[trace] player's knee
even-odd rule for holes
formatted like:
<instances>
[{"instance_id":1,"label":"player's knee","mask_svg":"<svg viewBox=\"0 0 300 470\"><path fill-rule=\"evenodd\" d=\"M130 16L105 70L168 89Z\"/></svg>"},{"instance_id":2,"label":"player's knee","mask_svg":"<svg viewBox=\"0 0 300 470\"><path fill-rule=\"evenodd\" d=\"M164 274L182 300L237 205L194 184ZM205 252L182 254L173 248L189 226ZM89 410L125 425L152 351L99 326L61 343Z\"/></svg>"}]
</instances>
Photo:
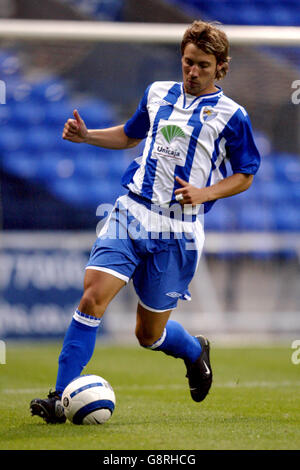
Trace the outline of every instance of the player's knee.
<instances>
[{"instance_id":1,"label":"player's knee","mask_svg":"<svg viewBox=\"0 0 300 470\"><path fill-rule=\"evenodd\" d=\"M89 315L95 316L100 318L104 314L106 307L106 306L101 299L97 293L91 288L87 288L89 289L86 289L82 297L78 307L80 311Z\"/></svg>"},{"instance_id":2,"label":"player's knee","mask_svg":"<svg viewBox=\"0 0 300 470\"><path fill-rule=\"evenodd\" d=\"M153 345L157 340L158 339L155 334L154 335L152 331L149 332L137 327L135 331L136 336L141 347L149 347Z\"/></svg>"}]
</instances>

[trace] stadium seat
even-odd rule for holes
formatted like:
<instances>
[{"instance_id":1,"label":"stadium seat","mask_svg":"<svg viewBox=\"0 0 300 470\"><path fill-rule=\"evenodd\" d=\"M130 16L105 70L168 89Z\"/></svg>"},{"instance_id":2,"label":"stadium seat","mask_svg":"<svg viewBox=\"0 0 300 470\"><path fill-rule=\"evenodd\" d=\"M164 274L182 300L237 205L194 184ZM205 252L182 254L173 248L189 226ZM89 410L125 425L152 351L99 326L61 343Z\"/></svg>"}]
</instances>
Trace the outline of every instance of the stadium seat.
<instances>
[{"instance_id":1,"label":"stadium seat","mask_svg":"<svg viewBox=\"0 0 300 470\"><path fill-rule=\"evenodd\" d=\"M298 155L278 154L280 155L275 155L273 160L276 176L277 179L283 181L287 183L291 182L300 183L300 159Z\"/></svg>"},{"instance_id":2,"label":"stadium seat","mask_svg":"<svg viewBox=\"0 0 300 470\"><path fill-rule=\"evenodd\" d=\"M269 206L265 205L260 202L256 203L249 203L242 208L239 213L238 220L237 229L244 231L274 231L276 228L276 223L275 214Z\"/></svg>"},{"instance_id":3,"label":"stadium seat","mask_svg":"<svg viewBox=\"0 0 300 470\"><path fill-rule=\"evenodd\" d=\"M108 177L109 166L109 162L105 161L102 159L95 157L95 154L91 153L88 153L83 156L82 154L77 155L74 160L75 170L75 174L84 178L88 180L92 178L99 178L100 182Z\"/></svg>"},{"instance_id":4,"label":"stadium seat","mask_svg":"<svg viewBox=\"0 0 300 470\"><path fill-rule=\"evenodd\" d=\"M33 91L33 98L40 101L45 102L57 102L67 98L68 94L67 89L63 81L56 77L48 77L38 81L32 83Z\"/></svg>"},{"instance_id":5,"label":"stadium seat","mask_svg":"<svg viewBox=\"0 0 300 470\"><path fill-rule=\"evenodd\" d=\"M300 232L300 220L299 207L295 206L291 206L290 204L282 204L278 206L276 213L276 226L277 230L282 231L293 231Z\"/></svg>"},{"instance_id":6,"label":"stadium seat","mask_svg":"<svg viewBox=\"0 0 300 470\"><path fill-rule=\"evenodd\" d=\"M46 118L46 111L45 107L41 103L37 103L33 101L34 102L25 102L27 103L20 102L12 103L11 108L13 117L13 121L16 126L26 127L27 128L31 126L41 125L45 122Z\"/></svg>"},{"instance_id":7,"label":"stadium seat","mask_svg":"<svg viewBox=\"0 0 300 470\"><path fill-rule=\"evenodd\" d=\"M4 125L1 127L0 140L0 150L2 153L2 158L4 159L7 152L14 151L21 149L24 145L24 131L12 125Z\"/></svg>"},{"instance_id":8,"label":"stadium seat","mask_svg":"<svg viewBox=\"0 0 300 470\"><path fill-rule=\"evenodd\" d=\"M33 100L32 92L33 88L32 83L27 80L21 76L22 77L16 76L12 76L6 83L6 103L9 104L15 102L28 102Z\"/></svg>"},{"instance_id":9,"label":"stadium seat","mask_svg":"<svg viewBox=\"0 0 300 470\"><path fill-rule=\"evenodd\" d=\"M39 126L34 126L30 128L30 131L26 132L24 143L29 152L34 151L44 151L52 149L57 148L62 145L61 140L61 135L54 129L50 128L46 126L41 125Z\"/></svg>"},{"instance_id":10,"label":"stadium seat","mask_svg":"<svg viewBox=\"0 0 300 470\"><path fill-rule=\"evenodd\" d=\"M90 16L91 18L95 18L95 17L99 20L104 20L117 21L122 18L122 14L123 0L104 0L100 1L90 0L65 0L65 2L86 16Z\"/></svg>"},{"instance_id":11,"label":"stadium seat","mask_svg":"<svg viewBox=\"0 0 300 470\"><path fill-rule=\"evenodd\" d=\"M226 2L221 0L202 0L200 3L199 0L166 0L178 7L179 6L185 10L192 7L194 12L198 10L201 18L215 20L217 11L217 18L221 23L226 24L257 25L274 25L299 26L299 2L295 1L291 1L279 0L276 2L268 0L245 0L242 2L239 0L226 0Z\"/></svg>"},{"instance_id":12,"label":"stadium seat","mask_svg":"<svg viewBox=\"0 0 300 470\"><path fill-rule=\"evenodd\" d=\"M22 71L22 65L20 57L18 55L15 51L11 50L7 49L9 50L1 50L0 53L0 77L7 80L12 78L14 76L19 76L19 75Z\"/></svg>"},{"instance_id":13,"label":"stadium seat","mask_svg":"<svg viewBox=\"0 0 300 470\"><path fill-rule=\"evenodd\" d=\"M262 157L260 167L254 179L254 184L257 182L262 184L267 181L273 181L275 177L275 172L276 172L274 163L274 159L272 155L269 155L265 157Z\"/></svg>"},{"instance_id":14,"label":"stadium seat","mask_svg":"<svg viewBox=\"0 0 300 470\"><path fill-rule=\"evenodd\" d=\"M257 202L262 201L268 204L273 204L275 209L277 204L289 198L288 189L287 185L283 181L277 180L270 180L272 181L267 181L260 184L253 183L253 187L251 188L255 193L255 197ZM249 190L247 193L251 191Z\"/></svg>"},{"instance_id":15,"label":"stadium seat","mask_svg":"<svg viewBox=\"0 0 300 470\"><path fill-rule=\"evenodd\" d=\"M3 127L1 126L6 126L8 124L13 124L14 120L14 116L13 111L11 106L1 106L0 104L0 118L1 128ZM2 128L1 131L2 133Z\"/></svg>"},{"instance_id":16,"label":"stadium seat","mask_svg":"<svg viewBox=\"0 0 300 470\"><path fill-rule=\"evenodd\" d=\"M21 151L16 152L11 152L6 158L2 160L2 167L9 173L25 179L34 179L37 175L39 166L38 161L34 162L31 157L27 152Z\"/></svg>"},{"instance_id":17,"label":"stadium seat","mask_svg":"<svg viewBox=\"0 0 300 470\"><path fill-rule=\"evenodd\" d=\"M237 214L235 212L231 211L224 201L217 201L214 205L212 209L205 215L205 229L209 231L234 231L236 226L236 218Z\"/></svg>"},{"instance_id":18,"label":"stadium seat","mask_svg":"<svg viewBox=\"0 0 300 470\"><path fill-rule=\"evenodd\" d=\"M55 194L67 202L73 205L77 205L80 207L85 207L94 206L96 211L97 206L102 203L114 203L114 195L111 184L108 182L96 180L91 180L87 182L86 180L79 178L70 178L65 180L60 179L54 180L49 184L49 189Z\"/></svg>"},{"instance_id":19,"label":"stadium seat","mask_svg":"<svg viewBox=\"0 0 300 470\"><path fill-rule=\"evenodd\" d=\"M88 126L97 128L103 126L103 127L108 126L116 122L116 114L113 109L109 104L104 101L97 99L86 99L78 102L78 106L77 108L79 113L86 122Z\"/></svg>"},{"instance_id":20,"label":"stadium seat","mask_svg":"<svg viewBox=\"0 0 300 470\"><path fill-rule=\"evenodd\" d=\"M62 132L65 122L70 118L74 118L73 113L74 106L70 100L63 99L63 100L55 102L49 102L46 106L44 105L46 112L46 116L47 124L58 129L58 130Z\"/></svg>"}]
</instances>

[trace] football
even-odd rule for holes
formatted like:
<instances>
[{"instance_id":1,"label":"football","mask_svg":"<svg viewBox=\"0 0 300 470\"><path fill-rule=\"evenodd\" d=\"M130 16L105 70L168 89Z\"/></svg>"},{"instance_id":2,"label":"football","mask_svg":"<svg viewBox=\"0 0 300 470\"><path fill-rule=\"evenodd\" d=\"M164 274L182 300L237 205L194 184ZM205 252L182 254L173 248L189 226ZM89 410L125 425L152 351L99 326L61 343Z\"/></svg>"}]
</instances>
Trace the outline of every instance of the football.
<instances>
[{"instance_id":1,"label":"football","mask_svg":"<svg viewBox=\"0 0 300 470\"><path fill-rule=\"evenodd\" d=\"M83 375L76 378L68 384L63 392L61 402L63 406L66 418L74 424L102 424L110 419L114 410L116 402L115 394L111 385L102 377L95 375Z\"/></svg>"}]
</instances>

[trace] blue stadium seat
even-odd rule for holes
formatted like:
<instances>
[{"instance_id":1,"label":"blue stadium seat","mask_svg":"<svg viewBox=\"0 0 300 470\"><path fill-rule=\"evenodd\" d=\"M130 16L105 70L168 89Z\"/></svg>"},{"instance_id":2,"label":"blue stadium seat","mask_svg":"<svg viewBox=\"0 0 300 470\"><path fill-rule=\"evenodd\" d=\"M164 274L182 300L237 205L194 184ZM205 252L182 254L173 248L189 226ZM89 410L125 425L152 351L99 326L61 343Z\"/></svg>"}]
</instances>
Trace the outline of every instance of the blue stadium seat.
<instances>
[{"instance_id":1,"label":"blue stadium seat","mask_svg":"<svg viewBox=\"0 0 300 470\"><path fill-rule=\"evenodd\" d=\"M128 165L128 164L124 157L123 153L119 151L116 151L109 159L109 176L112 178L116 178L121 179L122 176Z\"/></svg>"},{"instance_id":2,"label":"blue stadium seat","mask_svg":"<svg viewBox=\"0 0 300 470\"><path fill-rule=\"evenodd\" d=\"M103 0L99 1L91 0L65 0L65 2L77 9L79 12L92 18L96 18L99 20L111 20L117 21L122 19L123 0Z\"/></svg>"},{"instance_id":3,"label":"blue stadium seat","mask_svg":"<svg viewBox=\"0 0 300 470\"><path fill-rule=\"evenodd\" d=\"M9 104L15 102L28 102L33 100L33 88L32 83L27 80L23 77L13 76L6 82L6 103Z\"/></svg>"},{"instance_id":4,"label":"blue stadium seat","mask_svg":"<svg viewBox=\"0 0 300 470\"><path fill-rule=\"evenodd\" d=\"M87 153L84 155L81 153L76 155L74 159L75 170L75 174L84 178L88 180L95 178L99 178L99 182L107 178L108 178L109 166L109 162L102 159L94 153Z\"/></svg>"},{"instance_id":5,"label":"blue stadium seat","mask_svg":"<svg viewBox=\"0 0 300 470\"><path fill-rule=\"evenodd\" d=\"M0 76L2 79L9 80L14 76L19 76L22 71L22 63L20 58L16 52L12 50L8 49L9 50L1 50L0 53Z\"/></svg>"},{"instance_id":6,"label":"blue stadium seat","mask_svg":"<svg viewBox=\"0 0 300 470\"><path fill-rule=\"evenodd\" d=\"M24 143L29 152L34 151L44 151L53 149L57 148L62 145L61 142L61 135L54 129L42 125L40 126L34 126L30 128L30 131L26 132Z\"/></svg>"},{"instance_id":7,"label":"blue stadium seat","mask_svg":"<svg viewBox=\"0 0 300 470\"><path fill-rule=\"evenodd\" d=\"M274 180L276 176L275 174L276 172L274 163L274 159L272 155L269 155L265 157L262 157L260 167L254 179L254 184L257 182L262 184L267 181L272 181Z\"/></svg>"},{"instance_id":8,"label":"blue stadium seat","mask_svg":"<svg viewBox=\"0 0 300 470\"><path fill-rule=\"evenodd\" d=\"M258 184L253 183L251 190L255 191L255 196L258 203L262 202L266 202L268 204L273 204L276 209L276 205L288 199L289 199L288 187L285 182L278 180L271 180L273 181L268 181ZM251 191L248 189L247 194Z\"/></svg>"},{"instance_id":9,"label":"blue stadium seat","mask_svg":"<svg viewBox=\"0 0 300 470\"><path fill-rule=\"evenodd\" d=\"M266 21L266 17L264 9L257 5L253 4L254 5L241 5L234 10L233 15L234 20L234 24L251 25L263 25Z\"/></svg>"},{"instance_id":10,"label":"blue stadium seat","mask_svg":"<svg viewBox=\"0 0 300 470\"><path fill-rule=\"evenodd\" d=\"M273 212L272 207L265 205L261 203L248 203L239 213L238 220L238 224L237 229L244 231L273 231L276 229L276 225L275 212Z\"/></svg>"},{"instance_id":11,"label":"blue stadium seat","mask_svg":"<svg viewBox=\"0 0 300 470\"><path fill-rule=\"evenodd\" d=\"M12 106L6 105L0 105L0 117L1 133L2 131L2 126L6 126L8 124L13 124L14 122L14 116L12 108Z\"/></svg>"},{"instance_id":12,"label":"blue stadium seat","mask_svg":"<svg viewBox=\"0 0 300 470\"><path fill-rule=\"evenodd\" d=\"M300 232L300 219L299 206L293 206L289 204L283 204L278 207L276 214L276 226L277 230L282 231L293 231Z\"/></svg>"},{"instance_id":13,"label":"blue stadium seat","mask_svg":"<svg viewBox=\"0 0 300 470\"><path fill-rule=\"evenodd\" d=\"M296 10L295 9L291 9L289 8L281 2L281 6L280 4L275 7L269 9L264 12L268 15L269 15L269 20L271 24L279 26L288 26L299 25L299 14L298 17L298 21L297 18L297 13L295 16L295 12L296 14L298 9L299 12L299 3Z\"/></svg>"},{"instance_id":14,"label":"blue stadium seat","mask_svg":"<svg viewBox=\"0 0 300 470\"><path fill-rule=\"evenodd\" d=\"M16 152L12 152L8 155L2 161L2 167L7 171L12 174L25 179L33 179L37 176L39 164L33 161L29 153L22 151L18 151Z\"/></svg>"},{"instance_id":15,"label":"blue stadium seat","mask_svg":"<svg viewBox=\"0 0 300 470\"><path fill-rule=\"evenodd\" d=\"M214 205L212 209L205 215L205 229L209 231L234 231L236 227L237 219L237 214L228 207L224 201L217 201Z\"/></svg>"},{"instance_id":16,"label":"blue stadium seat","mask_svg":"<svg viewBox=\"0 0 300 470\"><path fill-rule=\"evenodd\" d=\"M25 134L23 130L11 125L6 125L1 127L0 140L0 150L2 153L4 158L6 153L11 151L15 151L24 148L24 142Z\"/></svg>"},{"instance_id":17,"label":"blue stadium seat","mask_svg":"<svg viewBox=\"0 0 300 470\"><path fill-rule=\"evenodd\" d=\"M11 105L11 108L13 116L13 121L16 126L27 127L33 126L40 125L44 123L46 119L46 111L45 107L41 103L31 102L16 102Z\"/></svg>"},{"instance_id":18,"label":"blue stadium seat","mask_svg":"<svg viewBox=\"0 0 300 470\"><path fill-rule=\"evenodd\" d=\"M289 186L287 188L287 192L289 192L290 198L295 206L299 208L300 206L300 186L299 182L294 182L296 183L289 184Z\"/></svg>"},{"instance_id":19,"label":"blue stadium seat","mask_svg":"<svg viewBox=\"0 0 300 470\"><path fill-rule=\"evenodd\" d=\"M33 87L33 95L34 99L44 102L50 102L48 103L62 101L68 97L68 93L66 85L63 81L56 77L48 77L44 79L31 84Z\"/></svg>"},{"instance_id":20,"label":"blue stadium seat","mask_svg":"<svg viewBox=\"0 0 300 470\"><path fill-rule=\"evenodd\" d=\"M300 183L300 156L297 155L281 154L273 156L273 162L277 180L283 181L287 183L292 182Z\"/></svg>"},{"instance_id":21,"label":"blue stadium seat","mask_svg":"<svg viewBox=\"0 0 300 470\"><path fill-rule=\"evenodd\" d=\"M65 123L69 118L74 118L73 113L74 105L68 100L62 100L60 101L47 103L46 110L46 114L47 124L53 127L56 127L62 131Z\"/></svg>"},{"instance_id":22,"label":"blue stadium seat","mask_svg":"<svg viewBox=\"0 0 300 470\"><path fill-rule=\"evenodd\" d=\"M105 102L97 99L91 99L78 103L77 109L79 113L86 123L88 127L92 128L107 127L115 123L116 121L116 116L111 106Z\"/></svg>"},{"instance_id":23,"label":"blue stadium seat","mask_svg":"<svg viewBox=\"0 0 300 470\"><path fill-rule=\"evenodd\" d=\"M59 177L69 177L73 175L73 171L69 169L68 171L63 172L63 168L60 173L59 163L64 161L60 152L54 151L47 151L40 153L40 156L36 159L38 162L38 173L37 177L45 183L56 180L61 178Z\"/></svg>"},{"instance_id":24,"label":"blue stadium seat","mask_svg":"<svg viewBox=\"0 0 300 470\"><path fill-rule=\"evenodd\" d=\"M168 0L168 2L181 7L186 10L190 7L199 11L199 17L206 19L217 20L224 24L262 25L300 25L300 21L299 2L290 0L279 0L276 2L269 0L226 0L226 2L222 0L191 0Z\"/></svg>"},{"instance_id":25,"label":"blue stadium seat","mask_svg":"<svg viewBox=\"0 0 300 470\"><path fill-rule=\"evenodd\" d=\"M96 180L86 181L80 178L70 178L65 180L59 179L52 181L48 188L55 194L70 204L79 206L80 207L85 207L93 205L95 206L95 212L97 206L102 203L114 203L114 196L111 184L108 182Z\"/></svg>"}]
</instances>

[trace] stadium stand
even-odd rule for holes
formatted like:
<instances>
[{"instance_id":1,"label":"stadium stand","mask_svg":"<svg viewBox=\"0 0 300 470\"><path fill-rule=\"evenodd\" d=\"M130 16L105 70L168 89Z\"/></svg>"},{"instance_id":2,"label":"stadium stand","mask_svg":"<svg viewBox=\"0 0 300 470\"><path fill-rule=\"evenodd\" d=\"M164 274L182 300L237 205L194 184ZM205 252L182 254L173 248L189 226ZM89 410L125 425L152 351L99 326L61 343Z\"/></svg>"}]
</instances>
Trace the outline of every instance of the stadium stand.
<instances>
[{"instance_id":1,"label":"stadium stand","mask_svg":"<svg viewBox=\"0 0 300 470\"><path fill-rule=\"evenodd\" d=\"M164 0L169 3L178 6L184 10L201 13L201 17L207 19L215 19L217 11L218 21L224 24L255 25L267 25L300 26L299 2L296 0L279 0L275 2L271 0L245 0L241 3L240 0L228 0L224 1L220 0Z\"/></svg>"},{"instance_id":2,"label":"stadium stand","mask_svg":"<svg viewBox=\"0 0 300 470\"><path fill-rule=\"evenodd\" d=\"M71 6L79 11L81 14L91 16L95 18L100 21L111 20L117 21L121 19L122 15L123 0L103 0L99 1L89 0L64 0L64 3Z\"/></svg>"},{"instance_id":3,"label":"stadium stand","mask_svg":"<svg viewBox=\"0 0 300 470\"><path fill-rule=\"evenodd\" d=\"M49 211L49 228L61 228L61 217L59 206L49 200L62 201L62 210L67 218L66 205L79 210L86 209L91 218L85 217L86 228L95 227L95 210L100 203L113 202L115 197L120 193L120 179L128 163L126 152L112 151L86 146L74 146L62 140L61 133L66 118L72 116L73 102L72 91L62 79L54 76L43 77L40 81L30 82L22 76L22 66L15 51L1 51L0 62L0 73L10 75L6 106L0 106L1 133L0 138L0 155L3 177L14 178L31 188L36 197L35 205L39 205L39 192L42 188L41 211L47 194L49 207L56 206L54 214ZM277 153L264 154L260 171L247 195L242 194L224 201L219 201L206 217L206 230L227 231L241 230L246 231L300 231L300 221L298 209L300 200L300 161L298 155ZM85 118L88 126L92 128L109 126L119 122L119 117L110 105L103 100L91 96L81 100L80 111ZM25 196L19 192L20 197L9 200L5 198L8 205L3 215L4 228L16 228L15 211L10 209L16 205L21 207L23 213L29 210L30 204L26 205ZM24 215L20 221L22 228L38 228L38 221ZM64 222L64 226L79 227L71 210L69 220ZM245 214L244 198L247 198L247 210ZM259 132L258 141L262 139Z\"/></svg>"},{"instance_id":4,"label":"stadium stand","mask_svg":"<svg viewBox=\"0 0 300 470\"><path fill-rule=\"evenodd\" d=\"M113 202L117 195L123 192L120 185L121 175L132 157L132 153L116 152L85 146L76 146L62 140L61 134L65 119L71 117L75 102L89 128L107 127L125 120L109 96L109 102L103 98L108 91L106 82L100 88L96 74L93 81L102 92L81 96L71 85L68 74L58 74L68 55L63 48L61 58L57 52L47 54L47 45L43 45L43 52L33 48L32 63L46 60L42 55L57 65L57 73L53 72L29 79L20 52L12 47L0 50L0 76L7 80L6 106L0 106L1 133L0 138L0 152L3 206L2 223L4 229L20 228L31 229L46 227L50 229L73 228L94 229L96 222L96 207L103 202ZM300 221L298 211L300 196L300 159L295 149L277 145L258 114L256 101L252 106L251 97L245 85L245 103L256 124L255 133L263 158L260 170L252 186L246 195L242 194L224 201L218 201L206 218L206 229L220 231L300 231ZM247 24L300 25L296 0L273 2L266 0L243 2L243 9L236 0L223 2L215 0L165 0L166 3L178 6L185 11L191 9L205 19L213 19L217 8L219 21L223 23ZM122 20L123 1L119 0L97 2L90 0L65 0L63 4L71 8L84 18L89 17L102 20ZM146 80L155 78L149 65L152 59L147 61L148 66L137 67L141 51L135 49L136 54L130 54L131 66L138 69L137 80L141 88ZM173 70L179 65L169 61L169 51L165 48L156 60L162 78L170 71L162 68L164 63ZM274 64L264 58L283 52L278 48L260 48L261 60L270 67L271 76ZM299 50L290 48L284 50L285 58L298 67L300 63ZM29 204L34 200L36 213L43 213L42 227L35 221ZM89 67L78 60L78 67L81 71L80 78L89 73ZM274 96L269 96L269 102L273 104L279 93L274 88ZM91 63L95 60L100 49L95 49L91 54ZM110 49L103 53L102 62L109 60ZM256 90L260 90L262 99L265 92L260 83ZM124 98L132 102L137 99L124 94ZM114 90L116 100L120 100L118 90ZM43 212L46 204L51 208L48 213ZM248 69L245 69L243 79L247 80ZM23 215L17 219L18 206ZM247 198L247 214L243 199ZM123 67L124 79L126 83L126 71ZM271 111L263 104L265 112ZM233 83L232 89L237 88L237 83ZM140 91L132 87L138 96ZM80 88L85 83L78 81ZM121 52L120 61L125 56ZM126 107L131 110L127 100ZM257 123L263 124L259 129ZM81 53L78 47L78 58ZM26 187L23 193L19 190Z\"/></svg>"}]
</instances>

